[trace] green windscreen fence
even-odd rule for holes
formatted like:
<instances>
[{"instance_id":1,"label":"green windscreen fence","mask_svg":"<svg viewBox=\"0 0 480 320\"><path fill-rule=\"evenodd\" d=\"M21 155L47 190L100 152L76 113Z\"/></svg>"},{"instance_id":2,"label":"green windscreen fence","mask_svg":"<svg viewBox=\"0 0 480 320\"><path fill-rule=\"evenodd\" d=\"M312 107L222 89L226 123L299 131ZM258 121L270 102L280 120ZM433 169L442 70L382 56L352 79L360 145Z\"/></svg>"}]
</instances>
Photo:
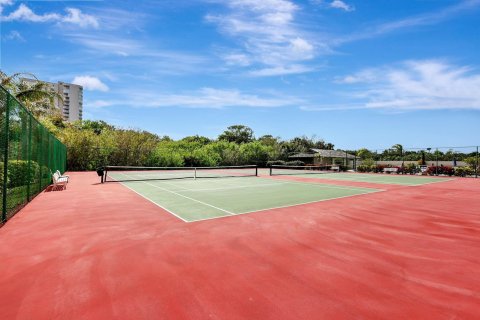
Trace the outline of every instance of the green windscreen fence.
<instances>
[{"instance_id":1,"label":"green windscreen fence","mask_svg":"<svg viewBox=\"0 0 480 320\"><path fill-rule=\"evenodd\" d=\"M6 90L0 86L0 177L1 213L0 224L7 220L35 196L51 184L52 172L59 170L62 174L66 169L66 147L28 112L26 108L21 104Z\"/></svg>"}]
</instances>

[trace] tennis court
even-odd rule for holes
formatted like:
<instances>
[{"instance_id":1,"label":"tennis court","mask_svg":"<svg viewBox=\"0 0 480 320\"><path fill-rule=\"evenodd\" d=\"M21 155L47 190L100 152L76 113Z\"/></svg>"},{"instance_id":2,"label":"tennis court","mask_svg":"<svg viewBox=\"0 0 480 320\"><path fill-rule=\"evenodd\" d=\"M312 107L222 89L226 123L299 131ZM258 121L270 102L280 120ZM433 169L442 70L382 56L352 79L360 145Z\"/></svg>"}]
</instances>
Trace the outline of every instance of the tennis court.
<instances>
[{"instance_id":1,"label":"tennis court","mask_svg":"<svg viewBox=\"0 0 480 320\"><path fill-rule=\"evenodd\" d=\"M450 178L429 177L421 176L390 174L374 174L354 173L332 172L326 172L313 170L307 167L305 168L281 166L277 167L273 167L271 171L270 170L272 176L279 176L286 175L319 179L323 179L347 181L373 183L412 186L418 186L432 183L443 182L451 180Z\"/></svg>"},{"instance_id":2,"label":"tennis court","mask_svg":"<svg viewBox=\"0 0 480 320\"><path fill-rule=\"evenodd\" d=\"M279 208L360 195L381 191L377 189L326 185L317 183L308 183L292 181L282 181L252 176L228 176L233 170L221 170L226 176L218 176L219 170L209 171L206 179L196 178L189 178L191 170L187 173L185 169L179 173L174 171L162 172L158 170L153 172L125 171L109 173L109 177L118 181L128 188L184 221L189 222L236 215L271 209Z\"/></svg>"}]
</instances>

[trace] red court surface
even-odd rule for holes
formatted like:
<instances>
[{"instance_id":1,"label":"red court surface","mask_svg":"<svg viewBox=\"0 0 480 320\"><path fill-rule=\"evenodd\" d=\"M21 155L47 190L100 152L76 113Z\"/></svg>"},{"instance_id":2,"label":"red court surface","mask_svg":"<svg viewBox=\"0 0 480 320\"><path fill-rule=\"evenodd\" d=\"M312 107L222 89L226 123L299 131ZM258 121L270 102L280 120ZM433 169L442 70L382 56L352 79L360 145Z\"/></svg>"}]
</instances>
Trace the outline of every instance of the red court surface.
<instances>
[{"instance_id":1,"label":"red court surface","mask_svg":"<svg viewBox=\"0 0 480 320\"><path fill-rule=\"evenodd\" d=\"M183 222L119 184L98 184L96 173L70 173L71 180L66 191L42 193L0 229L0 319L329 319L480 319L480 179L462 179L414 187L382 186L383 192L243 215L191 223Z\"/></svg>"}]
</instances>

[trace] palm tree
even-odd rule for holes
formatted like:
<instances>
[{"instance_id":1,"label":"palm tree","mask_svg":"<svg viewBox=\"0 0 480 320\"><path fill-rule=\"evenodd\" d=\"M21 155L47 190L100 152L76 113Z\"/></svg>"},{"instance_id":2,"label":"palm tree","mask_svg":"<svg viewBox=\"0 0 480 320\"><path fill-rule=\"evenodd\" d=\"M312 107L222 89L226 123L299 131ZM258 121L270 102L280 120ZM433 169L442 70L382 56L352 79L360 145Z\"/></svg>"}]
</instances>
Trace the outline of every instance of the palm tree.
<instances>
[{"instance_id":1,"label":"palm tree","mask_svg":"<svg viewBox=\"0 0 480 320\"><path fill-rule=\"evenodd\" d=\"M28 73L15 73L9 76L7 74L0 70L0 83L5 88L18 100L25 105L26 108L35 116L41 116L46 114L51 115L56 115L61 112L54 105L55 98L63 102L63 97L52 88L50 84L39 80L32 74Z\"/></svg>"},{"instance_id":2,"label":"palm tree","mask_svg":"<svg viewBox=\"0 0 480 320\"><path fill-rule=\"evenodd\" d=\"M395 154L399 155L403 155L403 146L400 144L396 144L391 147L391 148L395 153Z\"/></svg>"}]
</instances>

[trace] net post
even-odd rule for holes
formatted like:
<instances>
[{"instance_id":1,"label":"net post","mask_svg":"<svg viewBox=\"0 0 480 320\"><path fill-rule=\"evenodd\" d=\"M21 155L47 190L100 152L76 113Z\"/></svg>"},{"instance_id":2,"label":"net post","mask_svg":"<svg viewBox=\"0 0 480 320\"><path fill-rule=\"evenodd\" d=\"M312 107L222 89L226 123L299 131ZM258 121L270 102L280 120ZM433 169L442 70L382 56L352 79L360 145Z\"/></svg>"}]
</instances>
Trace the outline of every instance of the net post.
<instances>
[{"instance_id":1,"label":"net post","mask_svg":"<svg viewBox=\"0 0 480 320\"><path fill-rule=\"evenodd\" d=\"M198 179L197 178L197 169L195 166L194 171L194 180Z\"/></svg>"},{"instance_id":2,"label":"net post","mask_svg":"<svg viewBox=\"0 0 480 320\"><path fill-rule=\"evenodd\" d=\"M256 165L255 168L255 176L259 177L258 176L258 165Z\"/></svg>"},{"instance_id":3,"label":"net post","mask_svg":"<svg viewBox=\"0 0 480 320\"><path fill-rule=\"evenodd\" d=\"M272 176L272 166L270 166L269 171L269 175Z\"/></svg>"},{"instance_id":4,"label":"net post","mask_svg":"<svg viewBox=\"0 0 480 320\"><path fill-rule=\"evenodd\" d=\"M8 165L9 131L9 121L10 113L9 109L11 98L9 93L7 93L7 99L5 109L5 131L4 152L3 175L2 209L2 213L1 222L5 222L7 218L7 195Z\"/></svg>"}]
</instances>

